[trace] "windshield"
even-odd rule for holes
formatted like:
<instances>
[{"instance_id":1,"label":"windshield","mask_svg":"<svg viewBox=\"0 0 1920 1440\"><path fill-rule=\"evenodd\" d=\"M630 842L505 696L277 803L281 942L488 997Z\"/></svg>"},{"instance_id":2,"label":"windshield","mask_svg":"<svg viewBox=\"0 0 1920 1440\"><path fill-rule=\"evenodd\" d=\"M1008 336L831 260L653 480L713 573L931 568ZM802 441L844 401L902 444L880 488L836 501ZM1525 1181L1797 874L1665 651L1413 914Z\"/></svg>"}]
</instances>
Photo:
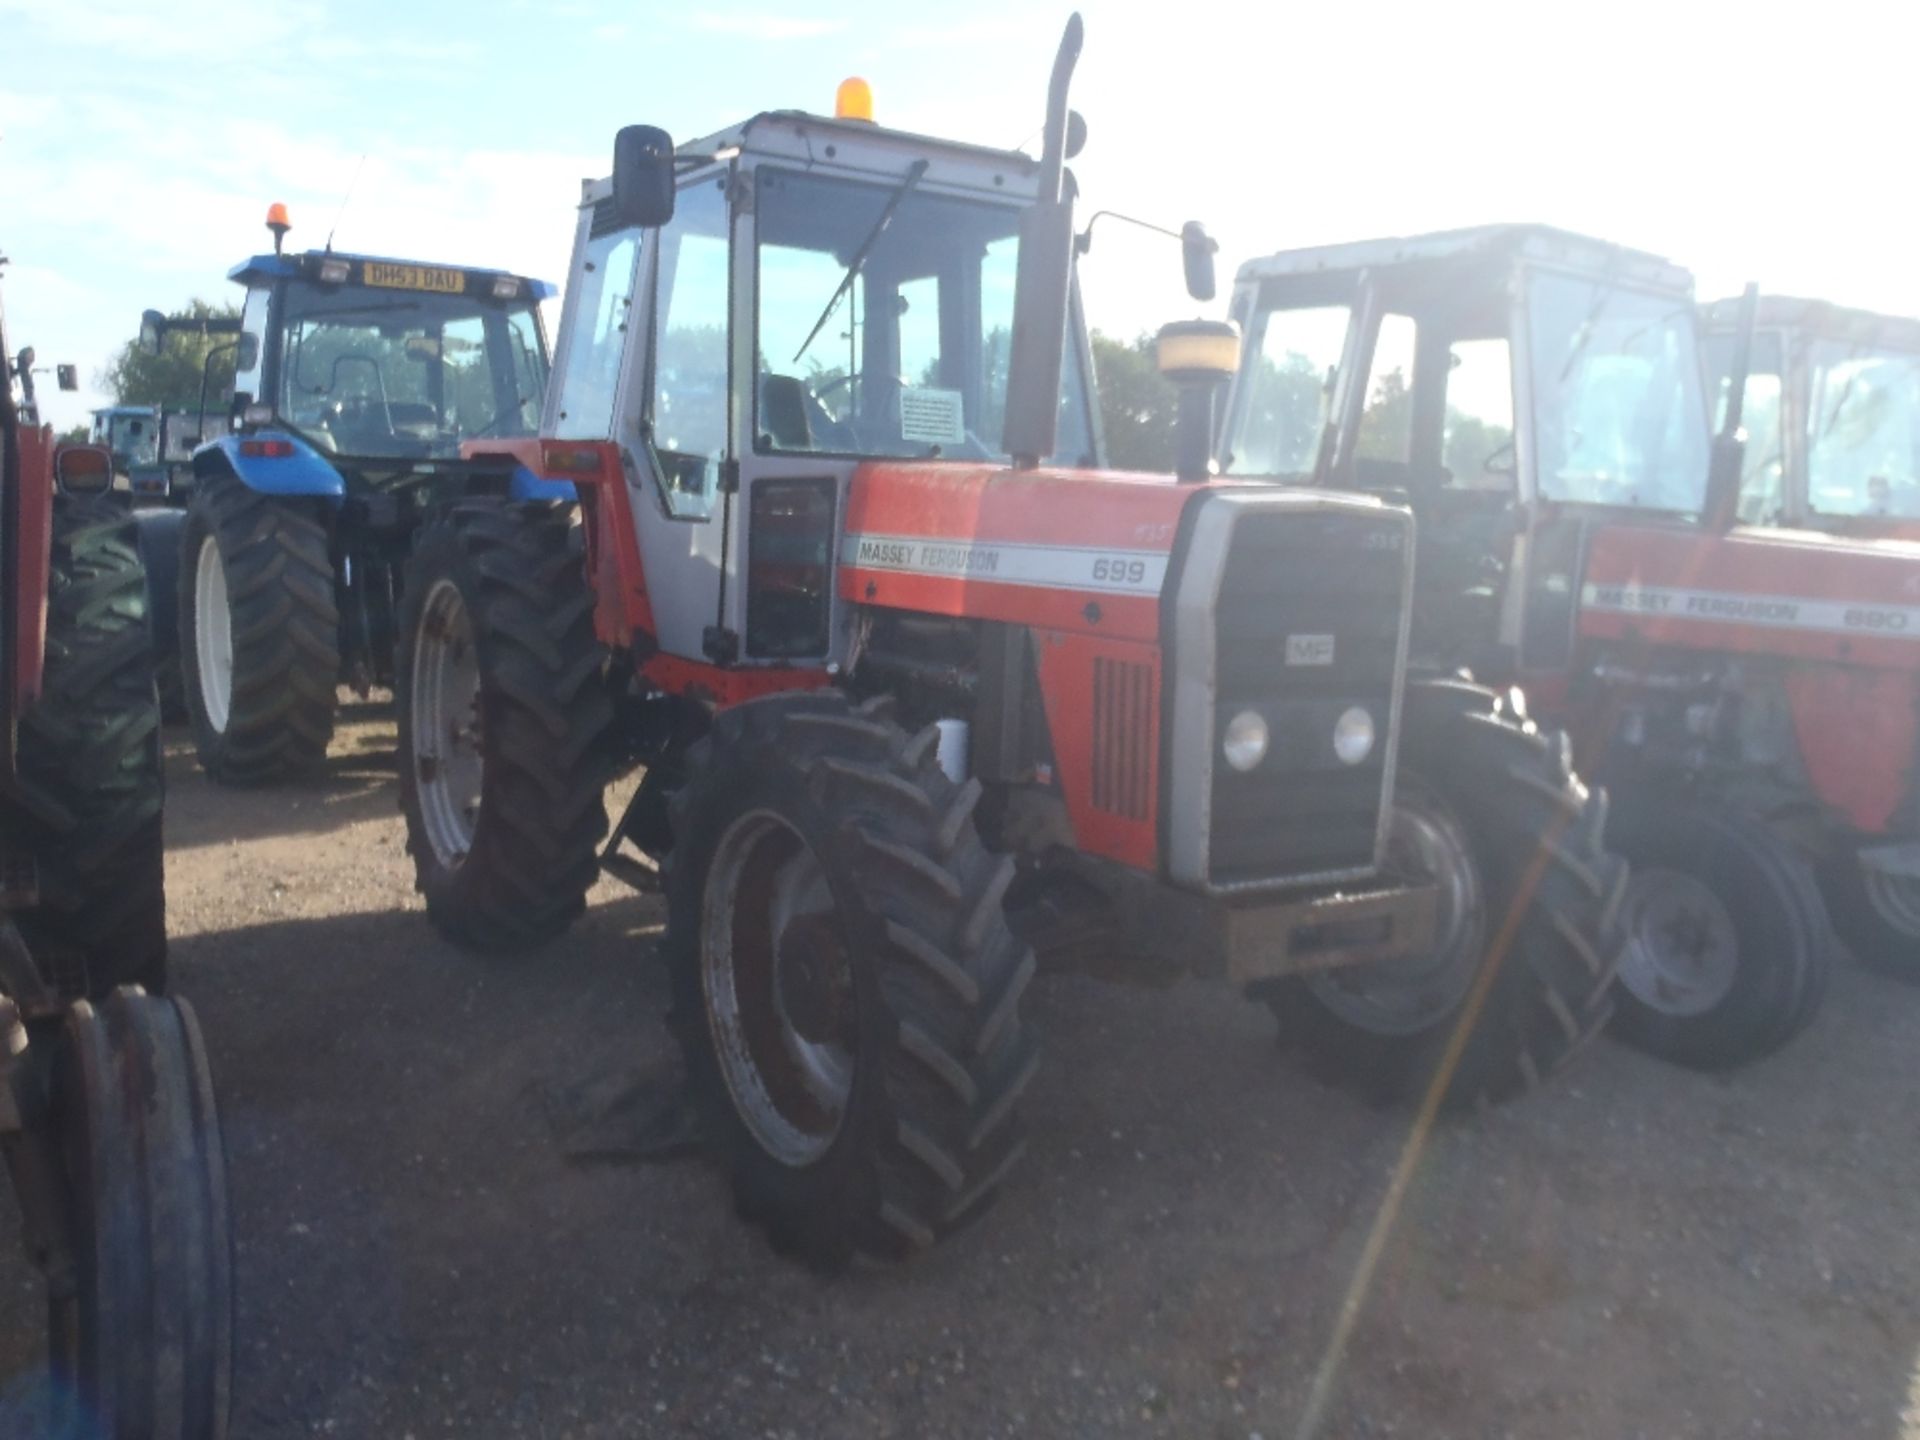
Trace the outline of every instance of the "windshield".
<instances>
[{"instance_id":1,"label":"windshield","mask_svg":"<svg viewBox=\"0 0 1920 1440\"><path fill-rule=\"evenodd\" d=\"M1692 305L1686 298L1627 290L1604 281L1534 271L1527 279L1530 357L1539 491L1546 499L1693 513L1701 508L1707 474L1708 429Z\"/></svg>"},{"instance_id":2,"label":"windshield","mask_svg":"<svg viewBox=\"0 0 1920 1440\"><path fill-rule=\"evenodd\" d=\"M1238 388L1225 468L1231 473L1305 478L1313 473L1328 417L1334 379L1345 341L1350 315L1348 307L1343 305L1261 311L1253 322L1245 349L1248 358Z\"/></svg>"},{"instance_id":3,"label":"windshield","mask_svg":"<svg viewBox=\"0 0 1920 1440\"><path fill-rule=\"evenodd\" d=\"M1020 211L1010 206L936 195L906 183L872 185L761 168L758 183L758 273L756 447L760 452L1001 459ZM1064 366L1055 464L1092 464L1091 430L1078 348L1071 345Z\"/></svg>"},{"instance_id":4,"label":"windshield","mask_svg":"<svg viewBox=\"0 0 1920 1440\"><path fill-rule=\"evenodd\" d=\"M530 301L505 306L482 298L295 283L287 286L282 307L277 413L325 451L366 457L455 458L464 439L535 434L548 366Z\"/></svg>"},{"instance_id":5,"label":"windshield","mask_svg":"<svg viewBox=\"0 0 1920 1440\"><path fill-rule=\"evenodd\" d=\"M107 442L117 461L124 465L149 465L158 459L158 423L151 414L116 414L109 418Z\"/></svg>"},{"instance_id":6,"label":"windshield","mask_svg":"<svg viewBox=\"0 0 1920 1440\"><path fill-rule=\"evenodd\" d=\"M1833 342L1819 342L1811 347L1807 442L1808 504L1813 511L1836 516L1920 516L1920 355Z\"/></svg>"}]
</instances>

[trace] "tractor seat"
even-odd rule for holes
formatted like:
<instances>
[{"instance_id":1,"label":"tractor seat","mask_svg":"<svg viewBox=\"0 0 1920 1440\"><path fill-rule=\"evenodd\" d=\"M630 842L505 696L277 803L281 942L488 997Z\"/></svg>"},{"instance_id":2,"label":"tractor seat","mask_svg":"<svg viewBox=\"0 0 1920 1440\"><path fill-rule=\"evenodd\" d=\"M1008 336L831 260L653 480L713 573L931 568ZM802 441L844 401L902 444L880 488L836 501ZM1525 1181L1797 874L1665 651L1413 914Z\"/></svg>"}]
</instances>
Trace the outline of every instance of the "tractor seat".
<instances>
[{"instance_id":1,"label":"tractor seat","mask_svg":"<svg viewBox=\"0 0 1920 1440\"><path fill-rule=\"evenodd\" d=\"M809 397L804 383L798 377L776 374L762 374L759 379L760 430L775 448L785 450L812 450L814 443L808 412Z\"/></svg>"}]
</instances>

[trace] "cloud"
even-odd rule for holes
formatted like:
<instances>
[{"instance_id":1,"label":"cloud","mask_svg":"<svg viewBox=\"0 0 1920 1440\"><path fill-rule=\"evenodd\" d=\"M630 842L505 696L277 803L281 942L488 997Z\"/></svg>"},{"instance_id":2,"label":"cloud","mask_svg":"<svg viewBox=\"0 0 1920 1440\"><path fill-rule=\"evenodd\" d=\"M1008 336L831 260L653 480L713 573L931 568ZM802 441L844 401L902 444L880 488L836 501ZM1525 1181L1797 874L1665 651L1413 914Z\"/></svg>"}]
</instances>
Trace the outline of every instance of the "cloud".
<instances>
[{"instance_id":1,"label":"cloud","mask_svg":"<svg viewBox=\"0 0 1920 1440\"><path fill-rule=\"evenodd\" d=\"M847 20L827 17L807 17L758 14L701 14L694 18L695 28L711 33L773 41L783 41L819 38L845 31Z\"/></svg>"}]
</instances>

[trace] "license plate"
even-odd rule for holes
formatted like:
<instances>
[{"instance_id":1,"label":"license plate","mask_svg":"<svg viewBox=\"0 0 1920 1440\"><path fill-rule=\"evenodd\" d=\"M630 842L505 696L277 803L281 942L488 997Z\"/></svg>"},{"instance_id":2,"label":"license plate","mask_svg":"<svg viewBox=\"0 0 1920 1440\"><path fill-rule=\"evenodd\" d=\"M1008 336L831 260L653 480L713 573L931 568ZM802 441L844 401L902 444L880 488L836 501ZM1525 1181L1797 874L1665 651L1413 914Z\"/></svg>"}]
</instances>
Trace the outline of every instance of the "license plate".
<instances>
[{"instance_id":1,"label":"license plate","mask_svg":"<svg viewBox=\"0 0 1920 1440\"><path fill-rule=\"evenodd\" d=\"M364 264L363 280L366 285L374 287L418 290L449 294L465 293L466 275L459 270L369 261Z\"/></svg>"}]
</instances>

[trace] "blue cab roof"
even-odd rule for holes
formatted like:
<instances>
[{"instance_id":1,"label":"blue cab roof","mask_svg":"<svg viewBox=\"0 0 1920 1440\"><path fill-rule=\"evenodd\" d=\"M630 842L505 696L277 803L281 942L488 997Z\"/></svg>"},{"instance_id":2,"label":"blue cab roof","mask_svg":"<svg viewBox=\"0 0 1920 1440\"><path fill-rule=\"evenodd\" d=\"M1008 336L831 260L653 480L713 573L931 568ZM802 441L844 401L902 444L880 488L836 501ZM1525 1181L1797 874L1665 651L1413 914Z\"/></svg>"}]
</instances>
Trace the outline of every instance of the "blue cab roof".
<instances>
[{"instance_id":1,"label":"blue cab roof","mask_svg":"<svg viewBox=\"0 0 1920 1440\"><path fill-rule=\"evenodd\" d=\"M357 266L367 263L412 266L430 269L458 270L467 275L489 281L499 276L519 280L525 294L538 302L558 295L558 288L551 282L489 268L451 265L338 251L308 251L278 255L270 254L254 255L231 269L227 278L246 287L282 278L295 278L307 273L323 259L343 260Z\"/></svg>"}]
</instances>

